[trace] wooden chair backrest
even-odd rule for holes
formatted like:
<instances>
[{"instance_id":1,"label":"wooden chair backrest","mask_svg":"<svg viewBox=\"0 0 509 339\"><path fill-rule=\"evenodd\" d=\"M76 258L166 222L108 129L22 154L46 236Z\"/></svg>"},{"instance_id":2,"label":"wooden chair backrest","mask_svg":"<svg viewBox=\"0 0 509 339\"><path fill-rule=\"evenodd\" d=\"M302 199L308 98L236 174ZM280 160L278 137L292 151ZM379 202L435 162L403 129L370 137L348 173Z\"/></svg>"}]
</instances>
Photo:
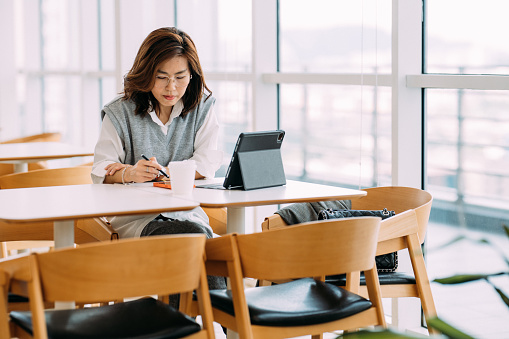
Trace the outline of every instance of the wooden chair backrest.
<instances>
[{"instance_id":1,"label":"wooden chair backrest","mask_svg":"<svg viewBox=\"0 0 509 339\"><path fill-rule=\"evenodd\" d=\"M287 226L290 226L277 214L273 214L265 218L261 225L262 227L262 231L274 230L276 229L283 228Z\"/></svg>"},{"instance_id":2,"label":"wooden chair backrest","mask_svg":"<svg viewBox=\"0 0 509 339\"><path fill-rule=\"evenodd\" d=\"M32 135L20 138L12 139L0 142L0 144L21 143L30 142L57 142L61 140L61 133L44 133L42 134ZM14 173L14 164L0 164L0 175L5 175ZM28 170L34 170L47 168L46 162L42 161L43 162L28 163Z\"/></svg>"},{"instance_id":3,"label":"wooden chair backrest","mask_svg":"<svg viewBox=\"0 0 509 339\"><path fill-rule=\"evenodd\" d=\"M207 268L208 274L224 275L225 270L230 280L235 316L222 319L237 332L241 338L292 337L306 334L327 332L326 328L330 330L330 323L310 326L308 329L303 326L290 327L252 326L244 290L244 278L252 278L262 280L277 281L307 277L323 281L326 275L345 273L349 276L358 275L358 271L365 271L370 299L376 312L363 318L363 324L378 324L385 326L379 287L374 260L381 218L363 217L362 218L338 219L322 222L310 222L271 231L239 235L235 233L207 240L206 246ZM354 324L348 322L347 318L342 320L344 328L357 328L361 326L357 317ZM219 311L218 318L224 316Z\"/></svg>"},{"instance_id":4,"label":"wooden chair backrest","mask_svg":"<svg viewBox=\"0 0 509 339\"><path fill-rule=\"evenodd\" d=\"M227 216L227 212L226 208L209 208L203 207L203 209L209 218L209 224L215 234L221 235L226 234Z\"/></svg>"},{"instance_id":5,"label":"wooden chair backrest","mask_svg":"<svg viewBox=\"0 0 509 339\"><path fill-rule=\"evenodd\" d=\"M352 199L352 209L357 210L381 210L385 208L393 210L398 214L410 210L414 210L418 226L418 233L421 244L424 240L428 223L432 202L432 197L430 193L420 189L398 186L391 186L387 187L377 187L364 189L368 195L358 199ZM266 218L262 224L262 231L276 229L288 226L279 215L275 214ZM382 230L384 229L384 225L393 222L391 218L382 221Z\"/></svg>"},{"instance_id":6,"label":"wooden chair backrest","mask_svg":"<svg viewBox=\"0 0 509 339\"><path fill-rule=\"evenodd\" d=\"M270 280L290 279L302 277L314 277L373 269L380 222L380 218L368 217L350 219L339 219L322 222L310 222L279 230L241 235L235 235L242 271L245 277ZM212 261L217 253L207 246L207 259Z\"/></svg>"},{"instance_id":7,"label":"wooden chair backrest","mask_svg":"<svg viewBox=\"0 0 509 339\"><path fill-rule=\"evenodd\" d=\"M51 186L78 185L83 184L92 184L91 173L92 166L77 166L75 167L37 170L0 176L0 189L8 189ZM105 241L118 239L118 235L104 218L88 218L76 220L75 242L79 244L100 241ZM53 222L39 222L27 227L20 228L11 224L0 222L0 241L41 240L53 240ZM0 253L0 257L6 256L5 253Z\"/></svg>"},{"instance_id":8,"label":"wooden chair backrest","mask_svg":"<svg viewBox=\"0 0 509 339\"><path fill-rule=\"evenodd\" d=\"M33 255L33 275L38 274L44 299L48 301L64 301L89 302L93 300L99 302L149 295L165 295L183 292L190 292L198 288L201 278L205 277L204 273L204 258L205 236L200 234L180 235L126 239L113 242L82 245L77 248L57 250L44 253L37 253Z\"/></svg>"},{"instance_id":9,"label":"wooden chair backrest","mask_svg":"<svg viewBox=\"0 0 509 339\"><path fill-rule=\"evenodd\" d=\"M0 289L11 289L14 293L17 286L27 287L31 305L34 338L46 337L46 326L43 302L52 301L105 302L127 298L181 293L188 299L196 291L203 324L202 338L214 338L212 314L204 261L205 236L201 234L178 235L138 238L84 245L77 248L64 249L7 260L0 260ZM6 315L4 306L0 312L0 321L5 322ZM0 325L0 335L9 332L7 328L3 331Z\"/></svg>"},{"instance_id":10,"label":"wooden chair backrest","mask_svg":"<svg viewBox=\"0 0 509 339\"><path fill-rule=\"evenodd\" d=\"M91 173L92 166L77 166L75 167L49 169L44 169L12 174L6 175L0 177L0 189L24 188L33 187L60 186L86 184L92 184Z\"/></svg>"},{"instance_id":11,"label":"wooden chair backrest","mask_svg":"<svg viewBox=\"0 0 509 339\"><path fill-rule=\"evenodd\" d=\"M55 132L53 133L44 133L33 135L12 139L6 141L0 142L0 144L18 143L33 142L57 142L61 140L61 133Z\"/></svg>"},{"instance_id":12,"label":"wooden chair backrest","mask_svg":"<svg viewBox=\"0 0 509 339\"><path fill-rule=\"evenodd\" d=\"M399 186L391 186L387 187L383 187L369 188L365 189L367 195L359 199L352 199L352 209L367 210L381 210L385 208L392 210L397 214L410 210L414 210L416 216L418 227L418 233L421 243L424 241L431 209L432 201L432 196L429 192L415 188ZM384 221L389 221L389 218Z\"/></svg>"}]
</instances>

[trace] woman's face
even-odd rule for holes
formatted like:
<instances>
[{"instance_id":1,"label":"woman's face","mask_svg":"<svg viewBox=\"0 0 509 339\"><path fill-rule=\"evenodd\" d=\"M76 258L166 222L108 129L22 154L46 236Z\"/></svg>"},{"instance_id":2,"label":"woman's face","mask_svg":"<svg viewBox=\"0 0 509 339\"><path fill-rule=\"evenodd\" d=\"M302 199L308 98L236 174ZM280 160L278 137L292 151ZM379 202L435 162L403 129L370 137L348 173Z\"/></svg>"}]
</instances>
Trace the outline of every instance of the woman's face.
<instances>
[{"instance_id":1,"label":"woman's face","mask_svg":"<svg viewBox=\"0 0 509 339\"><path fill-rule=\"evenodd\" d=\"M180 100L185 93L190 80L191 75L188 66L188 62L186 58L181 56L178 56L162 62L158 69L156 71L154 86L151 91L154 96L159 103L161 110L170 109Z\"/></svg>"}]
</instances>

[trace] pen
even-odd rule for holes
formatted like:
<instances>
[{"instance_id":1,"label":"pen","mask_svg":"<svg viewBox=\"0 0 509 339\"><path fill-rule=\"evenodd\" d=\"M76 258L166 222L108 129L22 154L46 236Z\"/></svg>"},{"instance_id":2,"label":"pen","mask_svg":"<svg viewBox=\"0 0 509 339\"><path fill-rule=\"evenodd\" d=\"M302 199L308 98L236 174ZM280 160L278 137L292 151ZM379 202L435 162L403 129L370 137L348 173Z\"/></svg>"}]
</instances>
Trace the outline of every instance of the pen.
<instances>
[{"instance_id":1,"label":"pen","mask_svg":"<svg viewBox=\"0 0 509 339\"><path fill-rule=\"evenodd\" d=\"M161 169L158 170L158 171L167 178L169 178L168 174ZM151 160L149 159L143 154L141 154L141 157L146 160L149 161Z\"/></svg>"}]
</instances>

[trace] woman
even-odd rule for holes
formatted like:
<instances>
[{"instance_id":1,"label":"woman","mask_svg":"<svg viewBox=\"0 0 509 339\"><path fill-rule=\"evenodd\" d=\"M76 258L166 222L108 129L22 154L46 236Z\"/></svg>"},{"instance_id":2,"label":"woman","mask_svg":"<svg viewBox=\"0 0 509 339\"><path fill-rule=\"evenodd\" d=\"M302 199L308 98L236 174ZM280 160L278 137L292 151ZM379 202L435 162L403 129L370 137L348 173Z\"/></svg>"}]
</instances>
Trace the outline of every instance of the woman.
<instances>
[{"instance_id":1,"label":"woman","mask_svg":"<svg viewBox=\"0 0 509 339\"><path fill-rule=\"evenodd\" d=\"M159 169L168 173L167 166L170 161L195 160L197 166L196 178L213 177L221 162L222 153L217 150L217 143L219 126L213 110L215 99L205 83L195 44L187 34L175 28L160 28L150 33L141 45L131 69L125 77L124 94L106 105L102 111L103 120L100 135L95 150L92 177L94 183L120 183L143 182L161 179ZM203 233L212 236L207 216L199 207L191 212L177 212L146 216L116 217L109 221L122 238L159 234L188 233ZM150 157L149 161L142 159L142 153Z\"/></svg>"},{"instance_id":2,"label":"woman","mask_svg":"<svg viewBox=\"0 0 509 339\"><path fill-rule=\"evenodd\" d=\"M213 108L215 100L204 81L202 70L194 43L187 34L175 28L160 28L150 33L141 45L131 69L125 77L124 93L106 105L102 111L103 120L99 138L95 148L92 178L94 183L101 184L144 182L162 179L159 170L168 171L167 166L170 161L196 160L196 178L213 177L221 162L222 153L217 150L217 143L219 127ZM208 222L208 217L200 207L188 212L170 212L159 215L125 216L112 217L110 221L112 226L122 238L167 234L190 233L204 233L210 238L213 234ZM225 288L224 279L215 277L209 280L210 289ZM149 156L149 160L143 159L142 154Z\"/></svg>"}]
</instances>

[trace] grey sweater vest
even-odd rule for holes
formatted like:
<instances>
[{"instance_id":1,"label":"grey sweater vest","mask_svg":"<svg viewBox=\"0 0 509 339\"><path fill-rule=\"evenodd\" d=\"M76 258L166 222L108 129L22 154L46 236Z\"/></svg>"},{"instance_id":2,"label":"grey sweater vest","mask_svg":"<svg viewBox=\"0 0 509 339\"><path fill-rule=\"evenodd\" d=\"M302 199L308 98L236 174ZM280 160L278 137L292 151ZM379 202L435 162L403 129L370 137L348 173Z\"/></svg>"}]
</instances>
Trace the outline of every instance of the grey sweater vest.
<instances>
[{"instance_id":1,"label":"grey sweater vest","mask_svg":"<svg viewBox=\"0 0 509 339\"><path fill-rule=\"evenodd\" d=\"M174 119L168 127L168 131L167 136L163 134L159 125L156 124L148 114L140 115L134 115L135 105L132 101L122 100L120 96L105 106L101 113L102 119L106 113L111 120L123 144L127 156L122 163L134 165L138 160L142 159L141 154L145 154L148 157L156 157L158 163L166 167L170 161L180 161L188 159L193 155L195 136L197 132L203 124L208 113L216 98L210 97L205 102L205 95L198 106L192 111L185 116L179 116Z\"/></svg>"}]
</instances>

